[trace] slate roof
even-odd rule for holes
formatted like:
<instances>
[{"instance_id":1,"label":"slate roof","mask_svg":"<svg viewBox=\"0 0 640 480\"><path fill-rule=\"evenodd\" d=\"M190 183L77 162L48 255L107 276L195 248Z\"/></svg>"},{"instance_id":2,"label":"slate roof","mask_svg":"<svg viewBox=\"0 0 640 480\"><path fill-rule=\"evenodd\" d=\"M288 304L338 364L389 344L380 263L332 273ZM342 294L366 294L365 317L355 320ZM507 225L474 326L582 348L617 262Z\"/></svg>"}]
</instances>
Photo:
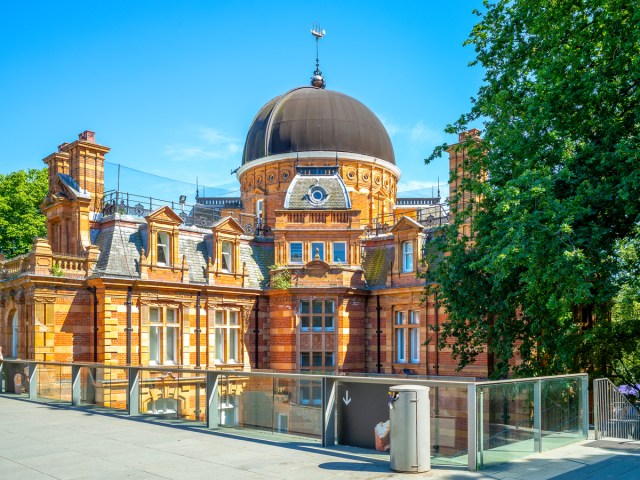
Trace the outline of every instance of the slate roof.
<instances>
[{"instance_id":1,"label":"slate roof","mask_svg":"<svg viewBox=\"0 0 640 480\"><path fill-rule=\"evenodd\" d=\"M93 274L97 276L113 276L131 278L138 278L140 271L139 265L142 248L146 248L146 224L140 224L138 228L130 226L123 226L116 222L116 224L102 229L98 232L94 242L101 252ZM269 267L274 264L274 246L272 241L250 243L249 245L241 244L240 249L240 264L246 263L248 276L247 286L253 288L267 288L269 281ZM178 243L180 263L185 254L189 267L189 281L193 283L206 283L206 268L208 259L212 254L212 234L204 234L200 236L190 235L180 235Z\"/></svg>"},{"instance_id":2,"label":"slate roof","mask_svg":"<svg viewBox=\"0 0 640 480\"><path fill-rule=\"evenodd\" d=\"M93 275L101 275L128 277L139 277L139 264L142 247L142 238L139 229L131 227L115 224L114 226L102 229L99 233L95 241L101 252Z\"/></svg>"},{"instance_id":3,"label":"slate roof","mask_svg":"<svg viewBox=\"0 0 640 480\"><path fill-rule=\"evenodd\" d=\"M284 206L285 209L316 209L333 210L350 209L351 205L350 198L344 183L339 175L296 175L289 186L286 194ZM319 192L319 195L315 196L314 191Z\"/></svg>"},{"instance_id":4,"label":"slate roof","mask_svg":"<svg viewBox=\"0 0 640 480\"><path fill-rule=\"evenodd\" d=\"M385 286L389 271L390 264L394 261L395 251L394 245L382 245L378 246L365 247L364 251L362 265L367 283L370 288L382 287Z\"/></svg>"},{"instance_id":5,"label":"slate roof","mask_svg":"<svg viewBox=\"0 0 640 480\"><path fill-rule=\"evenodd\" d=\"M254 288L267 288L270 278L269 271L269 267L275 263L275 259L274 246L273 242L258 242L247 245L241 245L240 257L241 263L246 262L247 273L249 274L248 281L248 286Z\"/></svg>"},{"instance_id":6,"label":"slate roof","mask_svg":"<svg viewBox=\"0 0 640 480\"><path fill-rule=\"evenodd\" d=\"M199 283L206 283L206 274L207 258L211 255L207 246L204 238L197 238L180 236L178 244L179 248L180 262L183 255L185 255L189 268L189 278L190 282Z\"/></svg>"}]
</instances>

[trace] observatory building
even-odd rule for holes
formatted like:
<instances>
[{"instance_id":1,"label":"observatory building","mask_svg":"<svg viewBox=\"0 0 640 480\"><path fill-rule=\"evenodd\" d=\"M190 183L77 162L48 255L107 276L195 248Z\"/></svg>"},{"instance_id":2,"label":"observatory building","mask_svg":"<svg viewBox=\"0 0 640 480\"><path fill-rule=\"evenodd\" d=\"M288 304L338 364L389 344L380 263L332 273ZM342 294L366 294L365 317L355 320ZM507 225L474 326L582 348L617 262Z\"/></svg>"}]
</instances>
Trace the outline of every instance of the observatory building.
<instances>
[{"instance_id":1,"label":"observatory building","mask_svg":"<svg viewBox=\"0 0 640 480\"><path fill-rule=\"evenodd\" d=\"M440 198L397 198L397 187L400 176L390 138L381 122L367 106L344 93L328 90L317 66L310 86L298 87L272 99L259 109L247 133L241 164L235 173L240 184L240 197L234 199L199 196L192 206L135 196L135 192L104 192L104 160L110 149L98 143L93 132L85 131L73 143L64 143L44 160L49 170L49 191L42 207L47 223L47 239L36 239L31 253L16 258L0 260L0 341L5 357L66 362L97 362L109 365L172 365L208 369L355 372L487 376L486 359L457 373L449 351L438 347L439 326L445 319L445 311L436 309L432 298L424 298L422 250L437 226L448 221L448 207ZM456 169L458 153L451 151L451 166Z\"/></svg>"}]
</instances>

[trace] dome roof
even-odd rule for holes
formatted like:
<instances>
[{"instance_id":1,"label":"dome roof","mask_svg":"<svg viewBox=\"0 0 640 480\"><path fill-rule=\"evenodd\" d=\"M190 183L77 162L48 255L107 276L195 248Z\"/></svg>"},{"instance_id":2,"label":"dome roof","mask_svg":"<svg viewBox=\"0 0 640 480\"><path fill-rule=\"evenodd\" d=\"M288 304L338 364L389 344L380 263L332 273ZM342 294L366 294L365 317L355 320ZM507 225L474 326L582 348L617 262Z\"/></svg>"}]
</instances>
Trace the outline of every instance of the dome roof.
<instances>
[{"instance_id":1,"label":"dome roof","mask_svg":"<svg viewBox=\"0 0 640 480\"><path fill-rule=\"evenodd\" d=\"M353 98L338 92L312 87L302 87L290 91L269 101L256 115L248 132L243 155L243 165L249 162L266 156L289 153L316 151L345 152L361 154L381 159L395 164L395 157L389 136L381 122L369 108Z\"/></svg>"}]
</instances>

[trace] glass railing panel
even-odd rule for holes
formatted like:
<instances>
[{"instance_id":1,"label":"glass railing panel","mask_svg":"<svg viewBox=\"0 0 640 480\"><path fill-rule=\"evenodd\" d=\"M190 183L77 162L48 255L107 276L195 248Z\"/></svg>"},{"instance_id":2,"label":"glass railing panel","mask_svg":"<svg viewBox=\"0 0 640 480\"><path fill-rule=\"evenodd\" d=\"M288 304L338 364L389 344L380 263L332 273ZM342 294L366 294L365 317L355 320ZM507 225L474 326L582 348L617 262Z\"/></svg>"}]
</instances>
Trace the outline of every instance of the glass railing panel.
<instances>
[{"instance_id":1,"label":"glass railing panel","mask_svg":"<svg viewBox=\"0 0 640 480\"><path fill-rule=\"evenodd\" d=\"M430 432L431 460L434 465L456 464L467 465L467 444L468 432L467 421L468 417L467 408L467 386L455 387L438 387L431 386L429 391L431 416L430 421Z\"/></svg>"},{"instance_id":2,"label":"glass railing panel","mask_svg":"<svg viewBox=\"0 0 640 480\"><path fill-rule=\"evenodd\" d=\"M306 380L281 377L275 379L274 388L274 416L273 421L274 431L315 438L321 438L322 430L322 379L312 379Z\"/></svg>"},{"instance_id":3,"label":"glass railing panel","mask_svg":"<svg viewBox=\"0 0 640 480\"><path fill-rule=\"evenodd\" d=\"M139 413L153 415L167 419L176 419L180 418L181 409L188 410L184 405L184 397L181 398L181 390L180 386L181 378L180 372L161 369L156 370L139 370Z\"/></svg>"},{"instance_id":4,"label":"glass railing panel","mask_svg":"<svg viewBox=\"0 0 640 480\"><path fill-rule=\"evenodd\" d=\"M578 377L573 378L566 378L541 380L541 447L544 451L570 444L585 439L582 430L583 409L582 400L582 380Z\"/></svg>"},{"instance_id":5,"label":"glass railing panel","mask_svg":"<svg viewBox=\"0 0 640 480\"><path fill-rule=\"evenodd\" d=\"M37 387L36 391L37 399L58 402L71 402L71 366L39 364L36 371Z\"/></svg>"},{"instance_id":6,"label":"glass railing panel","mask_svg":"<svg viewBox=\"0 0 640 480\"><path fill-rule=\"evenodd\" d=\"M196 422L206 422L206 374L203 372L187 372L179 371L178 374L177 390L175 394L177 397L177 416L181 421Z\"/></svg>"},{"instance_id":7,"label":"glass railing panel","mask_svg":"<svg viewBox=\"0 0 640 480\"><path fill-rule=\"evenodd\" d=\"M218 410L219 426L252 429L273 432L273 389L274 379L269 377L259 377L230 374L221 376L218 383Z\"/></svg>"},{"instance_id":8,"label":"glass railing panel","mask_svg":"<svg viewBox=\"0 0 640 480\"><path fill-rule=\"evenodd\" d=\"M128 370L125 368L106 367L96 367L94 372L92 372L94 385L94 401L96 406L123 411L127 411L128 383Z\"/></svg>"},{"instance_id":9,"label":"glass railing panel","mask_svg":"<svg viewBox=\"0 0 640 480\"><path fill-rule=\"evenodd\" d=\"M536 451L534 424L534 382L511 382L502 384L482 385L477 388L478 408L478 462L481 467L490 465L503 463L528 456Z\"/></svg>"}]
</instances>

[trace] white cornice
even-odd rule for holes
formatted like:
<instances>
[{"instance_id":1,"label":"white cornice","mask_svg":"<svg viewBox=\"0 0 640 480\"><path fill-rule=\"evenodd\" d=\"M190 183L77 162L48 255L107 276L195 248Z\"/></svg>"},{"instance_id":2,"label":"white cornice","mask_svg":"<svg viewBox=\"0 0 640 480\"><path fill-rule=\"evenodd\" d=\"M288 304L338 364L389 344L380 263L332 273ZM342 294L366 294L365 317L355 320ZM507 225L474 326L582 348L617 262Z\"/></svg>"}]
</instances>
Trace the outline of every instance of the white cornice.
<instances>
[{"instance_id":1,"label":"white cornice","mask_svg":"<svg viewBox=\"0 0 640 480\"><path fill-rule=\"evenodd\" d=\"M271 163L288 160L307 159L311 158L320 159L330 159L335 160L337 156L339 161L355 161L377 165L392 172L399 181L401 174L400 169L392 163L385 160L366 155L347 152L313 151L306 152L294 152L263 157L259 159L253 160L243 165L235 172L238 179L248 170L259 166L263 166Z\"/></svg>"}]
</instances>

